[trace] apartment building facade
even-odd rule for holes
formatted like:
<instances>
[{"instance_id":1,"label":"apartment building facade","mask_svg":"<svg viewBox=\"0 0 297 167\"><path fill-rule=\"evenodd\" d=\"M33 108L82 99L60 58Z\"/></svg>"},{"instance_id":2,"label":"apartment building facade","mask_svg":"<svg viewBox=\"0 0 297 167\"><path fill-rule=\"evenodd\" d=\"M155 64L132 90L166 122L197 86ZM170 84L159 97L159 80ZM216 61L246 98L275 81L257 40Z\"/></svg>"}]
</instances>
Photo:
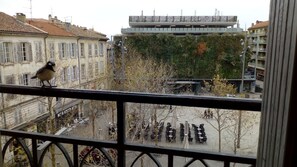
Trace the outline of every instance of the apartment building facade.
<instances>
[{"instance_id":1,"label":"apartment building facade","mask_svg":"<svg viewBox=\"0 0 297 167\"><path fill-rule=\"evenodd\" d=\"M10 16L4 13L0 12L0 18L1 22L0 31L0 73L1 77L0 82L6 84L15 84L36 86L36 81L29 79L35 74L36 70L45 64L44 39L47 35L47 33L32 26L26 23L25 15L17 12L16 18ZM34 122L47 115L42 100L39 100L33 97L26 97L22 96L1 94L1 121L0 126L4 128L15 129L13 128L27 127L26 123L33 121ZM36 127L32 125L31 129L36 129Z\"/></svg>"},{"instance_id":2,"label":"apartment building facade","mask_svg":"<svg viewBox=\"0 0 297 167\"><path fill-rule=\"evenodd\" d=\"M56 77L50 82L57 87L70 88L103 89L106 84L104 80L106 72L106 43L107 39L105 35L88 29L76 26L60 21L56 18L42 19L26 19L25 15L18 13L15 18L4 13L0 13L0 20L4 23L0 27L0 51L1 63L0 67L1 83L27 85L35 86L40 85L38 80L34 80L30 79L32 75L49 60L56 62ZM30 123L34 132L37 129L38 121L43 120L50 115L58 120L64 117L69 113L76 113L71 115L77 117L83 116L83 102L78 100L57 98L51 101L53 104L49 105L48 99L16 97L7 97L15 95L1 95L1 127L12 129L26 129ZM49 106L53 107L53 113L49 113ZM85 34L78 34L81 30Z\"/></svg>"},{"instance_id":3,"label":"apartment building facade","mask_svg":"<svg viewBox=\"0 0 297 167\"><path fill-rule=\"evenodd\" d=\"M251 61L248 63L248 67L250 71L256 71L256 73L254 74L257 79L257 80L262 81L264 80L265 64L266 58L267 38L267 34L269 21L256 21L255 25L254 22L250 28L248 28L248 45L250 46L252 53L251 57Z\"/></svg>"}]
</instances>

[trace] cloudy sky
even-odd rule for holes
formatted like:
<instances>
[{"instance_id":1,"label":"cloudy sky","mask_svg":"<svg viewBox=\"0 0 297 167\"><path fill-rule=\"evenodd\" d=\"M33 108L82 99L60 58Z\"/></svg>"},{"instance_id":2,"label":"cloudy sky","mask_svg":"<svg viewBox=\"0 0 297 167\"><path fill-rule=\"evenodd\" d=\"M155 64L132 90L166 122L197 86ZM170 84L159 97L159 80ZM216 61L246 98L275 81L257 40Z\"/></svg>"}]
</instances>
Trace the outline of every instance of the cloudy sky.
<instances>
[{"instance_id":1,"label":"cloudy sky","mask_svg":"<svg viewBox=\"0 0 297 167\"><path fill-rule=\"evenodd\" d=\"M49 14L56 16L63 21L69 21L73 24L95 29L97 31L109 35L120 34L121 28L125 28L129 27L128 22L129 15L141 15L142 10L144 15L153 15L153 11L155 11L155 15L173 15L178 16L182 14L184 16L192 16L196 14L197 16L210 15L214 15L216 8L223 15L234 15L238 16L240 27L244 29L250 27L251 24L257 20L269 20L269 6L270 0L191 0L111 0L43 0L0 0L0 11L8 14L12 16L19 12L24 13L29 18L31 18L31 12L33 18L42 18L47 19ZM32 5L32 9L30 6L30 1Z\"/></svg>"}]
</instances>

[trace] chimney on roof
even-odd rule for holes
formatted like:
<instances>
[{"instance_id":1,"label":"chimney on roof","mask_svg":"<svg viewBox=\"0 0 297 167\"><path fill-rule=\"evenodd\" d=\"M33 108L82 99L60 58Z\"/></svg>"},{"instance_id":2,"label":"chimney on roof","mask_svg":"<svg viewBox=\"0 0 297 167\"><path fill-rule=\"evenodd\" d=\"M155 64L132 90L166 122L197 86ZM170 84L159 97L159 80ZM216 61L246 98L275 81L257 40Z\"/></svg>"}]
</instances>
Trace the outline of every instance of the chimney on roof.
<instances>
[{"instance_id":1,"label":"chimney on roof","mask_svg":"<svg viewBox=\"0 0 297 167\"><path fill-rule=\"evenodd\" d=\"M68 22L65 22L65 27L68 32L70 29L70 25L72 25Z\"/></svg>"},{"instance_id":2,"label":"chimney on roof","mask_svg":"<svg viewBox=\"0 0 297 167\"><path fill-rule=\"evenodd\" d=\"M16 19L24 23L26 20L26 15L22 13L16 13Z\"/></svg>"},{"instance_id":3,"label":"chimney on roof","mask_svg":"<svg viewBox=\"0 0 297 167\"><path fill-rule=\"evenodd\" d=\"M51 17L53 16L49 15L49 21L53 23L59 23L59 21L57 17L58 16Z\"/></svg>"},{"instance_id":4,"label":"chimney on roof","mask_svg":"<svg viewBox=\"0 0 297 167\"><path fill-rule=\"evenodd\" d=\"M256 24L263 22L258 20L257 19Z\"/></svg>"}]
</instances>

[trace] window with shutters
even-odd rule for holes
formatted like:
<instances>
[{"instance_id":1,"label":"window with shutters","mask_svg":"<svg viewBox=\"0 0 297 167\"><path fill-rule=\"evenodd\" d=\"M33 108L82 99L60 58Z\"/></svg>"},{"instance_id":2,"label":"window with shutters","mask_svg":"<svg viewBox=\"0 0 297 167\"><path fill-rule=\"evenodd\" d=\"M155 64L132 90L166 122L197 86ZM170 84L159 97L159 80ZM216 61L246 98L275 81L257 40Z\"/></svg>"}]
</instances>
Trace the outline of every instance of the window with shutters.
<instances>
[{"instance_id":1,"label":"window with shutters","mask_svg":"<svg viewBox=\"0 0 297 167\"><path fill-rule=\"evenodd\" d=\"M100 61L99 69L100 73L100 74L104 74L104 61Z\"/></svg>"},{"instance_id":2,"label":"window with shutters","mask_svg":"<svg viewBox=\"0 0 297 167\"><path fill-rule=\"evenodd\" d=\"M72 78L71 76L72 80L73 81L79 80L78 79L78 69L76 65L75 64L72 68Z\"/></svg>"},{"instance_id":3,"label":"window with shutters","mask_svg":"<svg viewBox=\"0 0 297 167\"><path fill-rule=\"evenodd\" d=\"M14 75L8 75L6 76L5 77L5 83L8 84L15 84L15 79ZM12 94L7 94L6 98L8 99L6 100L10 100L16 98L16 95Z\"/></svg>"},{"instance_id":4,"label":"window with shutters","mask_svg":"<svg viewBox=\"0 0 297 167\"><path fill-rule=\"evenodd\" d=\"M93 65L94 64L90 63L88 65L88 70L89 78L93 78Z\"/></svg>"},{"instance_id":5,"label":"window with shutters","mask_svg":"<svg viewBox=\"0 0 297 167\"><path fill-rule=\"evenodd\" d=\"M29 85L30 83L30 74L26 73L27 74L21 74L19 78L19 84L22 85Z\"/></svg>"},{"instance_id":6,"label":"window with shutters","mask_svg":"<svg viewBox=\"0 0 297 167\"><path fill-rule=\"evenodd\" d=\"M82 79L86 79L86 69L85 64L81 64L81 77Z\"/></svg>"},{"instance_id":7,"label":"window with shutters","mask_svg":"<svg viewBox=\"0 0 297 167\"><path fill-rule=\"evenodd\" d=\"M104 49L103 51L104 48L103 43L100 43L100 47L99 52L100 50L100 56L103 57Z\"/></svg>"},{"instance_id":8,"label":"window with shutters","mask_svg":"<svg viewBox=\"0 0 297 167\"><path fill-rule=\"evenodd\" d=\"M21 43L17 43L17 56L18 62L23 62L32 61L32 48L31 43L27 42L19 42Z\"/></svg>"},{"instance_id":9,"label":"window with shutters","mask_svg":"<svg viewBox=\"0 0 297 167\"><path fill-rule=\"evenodd\" d=\"M67 48L66 43L60 43L58 44L59 48L59 55L60 59L66 59L67 52Z\"/></svg>"},{"instance_id":10,"label":"window with shutters","mask_svg":"<svg viewBox=\"0 0 297 167\"><path fill-rule=\"evenodd\" d=\"M42 50L42 43L40 42L36 42L34 43L35 47L35 56L36 62L42 62L43 61Z\"/></svg>"},{"instance_id":11,"label":"window with shutters","mask_svg":"<svg viewBox=\"0 0 297 167\"><path fill-rule=\"evenodd\" d=\"M88 44L88 56L91 57L92 57L92 44Z\"/></svg>"},{"instance_id":12,"label":"window with shutters","mask_svg":"<svg viewBox=\"0 0 297 167\"><path fill-rule=\"evenodd\" d=\"M10 42L2 42L4 43L0 43L0 59L1 63L12 63L13 61L13 50L12 43Z\"/></svg>"},{"instance_id":13,"label":"window with shutters","mask_svg":"<svg viewBox=\"0 0 297 167\"><path fill-rule=\"evenodd\" d=\"M49 43L49 49L50 59L51 61L55 61L55 47L54 43Z\"/></svg>"},{"instance_id":14,"label":"window with shutters","mask_svg":"<svg viewBox=\"0 0 297 167\"><path fill-rule=\"evenodd\" d=\"M80 43L80 57L85 57L85 47L84 43Z\"/></svg>"},{"instance_id":15,"label":"window with shutters","mask_svg":"<svg viewBox=\"0 0 297 167\"><path fill-rule=\"evenodd\" d=\"M94 45L95 56L98 56L98 46L99 45L95 44Z\"/></svg>"},{"instance_id":16,"label":"window with shutters","mask_svg":"<svg viewBox=\"0 0 297 167\"><path fill-rule=\"evenodd\" d=\"M71 58L75 58L75 49L76 51L75 47L76 49L76 44L75 43L71 43L68 45L69 53L69 54Z\"/></svg>"},{"instance_id":17,"label":"window with shutters","mask_svg":"<svg viewBox=\"0 0 297 167\"><path fill-rule=\"evenodd\" d=\"M67 82L69 82L73 79L71 78L72 76L72 67L70 66L68 67L67 68Z\"/></svg>"},{"instance_id":18,"label":"window with shutters","mask_svg":"<svg viewBox=\"0 0 297 167\"><path fill-rule=\"evenodd\" d=\"M97 77L99 74L99 62L96 62L95 65L95 76Z\"/></svg>"},{"instance_id":19,"label":"window with shutters","mask_svg":"<svg viewBox=\"0 0 297 167\"><path fill-rule=\"evenodd\" d=\"M61 75L61 83L66 83L67 81L67 77L68 77L67 73L67 69L66 67L62 68L61 73L60 77Z\"/></svg>"},{"instance_id":20,"label":"window with shutters","mask_svg":"<svg viewBox=\"0 0 297 167\"><path fill-rule=\"evenodd\" d=\"M76 43L72 43L72 50L73 58L77 58L77 54L78 56L77 52L78 48L77 50L77 44Z\"/></svg>"}]
</instances>

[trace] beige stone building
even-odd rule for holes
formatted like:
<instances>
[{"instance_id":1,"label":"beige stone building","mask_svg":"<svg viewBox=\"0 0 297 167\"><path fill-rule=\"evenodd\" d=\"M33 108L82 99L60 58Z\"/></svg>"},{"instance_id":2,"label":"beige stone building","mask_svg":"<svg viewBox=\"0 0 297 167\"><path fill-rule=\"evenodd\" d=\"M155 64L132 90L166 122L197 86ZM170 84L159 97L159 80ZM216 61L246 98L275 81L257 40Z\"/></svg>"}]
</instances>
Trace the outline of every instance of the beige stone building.
<instances>
[{"instance_id":1,"label":"beige stone building","mask_svg":"<svg viewBox=\"0 0 297 167\"><path fill-rule=\"evenodd\" d=\"M107 42L106 35L97 32L93 30L77 26L58 20L57 17L53 18L49 16L48 20L44 19L26 19L25 15L20 13L13 17L0 12L0 19L1 23L0 28L0 82L6 84L15 84L35 86L39 86L39 81L30 79L32 75L49 60L56 62L56 77L51 81L52 85L63 88L104 89L107 83L105 79L107 58L106 48ZM29 125L33 125L33 131L37 130L38 121L43 120L50 115L58 120L66 116L70 112L72 117L81 117L84 103L80 100L55 98L52 103L53 109L53 113L49 114L48 103L48 99L24 96L20 97L13 95L7 95L1 94L1 127L13 129L26 129ZM66 126L62 124L59 126Z\"/></svg>"},{"instance_id":2,"label":"beige stone building","mask_svg":"<svg viewBox=\"0 0 297 167\"><path fill-rule=\"evenodd\" d=\"M45 64L44 40L47 35L47 33L30 25L25 22L25 15L18 13L15 18L4 13L0 12L0 79L1 83L8 84L30 85L32 86L37 84L29 78L34 75L36 70ZM40 101L34 97L13 95L9 94L1 94L1 121L0 126L4 128L20 128L27 127L28 123L34 122L41 118L46 116L47 114L43 105L42 106L43 101Z\"/></svg>"}]
</instances>

